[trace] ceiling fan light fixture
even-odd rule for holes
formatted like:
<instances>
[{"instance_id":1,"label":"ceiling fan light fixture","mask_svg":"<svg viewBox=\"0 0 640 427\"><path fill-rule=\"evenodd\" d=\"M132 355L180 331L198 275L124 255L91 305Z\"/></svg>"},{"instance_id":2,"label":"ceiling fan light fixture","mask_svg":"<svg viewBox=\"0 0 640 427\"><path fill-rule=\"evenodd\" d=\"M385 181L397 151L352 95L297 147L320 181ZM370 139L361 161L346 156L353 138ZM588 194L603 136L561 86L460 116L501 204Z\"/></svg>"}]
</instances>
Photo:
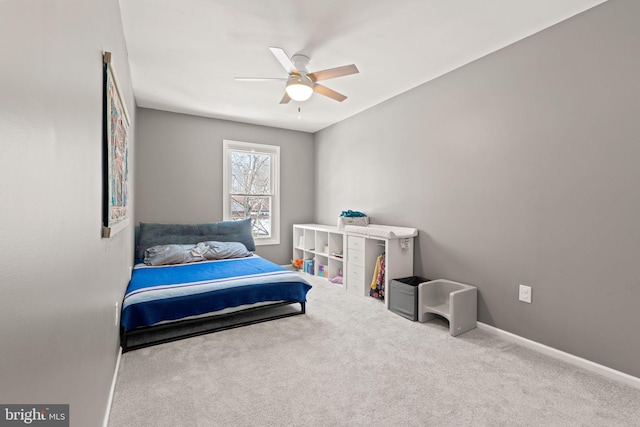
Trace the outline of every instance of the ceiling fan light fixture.
<instances>
[{"instance_id":1,"label":"ceiling fan light fixture","mask_svg":"<svg viewBox=\"0 0 640 427\"><path fill-rule=\"evenodd\" d=\"M301 76L292 75L288 80L286 87L286 91L290 98L296 101L305 101L310 98L313 92L313 88L312 84L308 79Z\"/></svg>"}]
</instances>

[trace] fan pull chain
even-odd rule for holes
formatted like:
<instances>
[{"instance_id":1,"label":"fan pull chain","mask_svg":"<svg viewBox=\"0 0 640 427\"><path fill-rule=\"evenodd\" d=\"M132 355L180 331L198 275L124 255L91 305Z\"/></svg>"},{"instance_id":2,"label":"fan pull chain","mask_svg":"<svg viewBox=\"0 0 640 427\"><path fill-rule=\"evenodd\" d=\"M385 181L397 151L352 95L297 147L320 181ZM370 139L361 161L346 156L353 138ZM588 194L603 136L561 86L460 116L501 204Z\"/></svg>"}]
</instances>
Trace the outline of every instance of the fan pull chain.
<instances>
[{"instance_id":1,"label":"fan pull chain","mask_svg":"<svg viewBox=\"0 0 640 427\"><path fill-rule=\"evenodd\" d=\"M301 107L298 107L298 114L297 118L300 119L301 117Z\"/></svg>"}]
</instances>

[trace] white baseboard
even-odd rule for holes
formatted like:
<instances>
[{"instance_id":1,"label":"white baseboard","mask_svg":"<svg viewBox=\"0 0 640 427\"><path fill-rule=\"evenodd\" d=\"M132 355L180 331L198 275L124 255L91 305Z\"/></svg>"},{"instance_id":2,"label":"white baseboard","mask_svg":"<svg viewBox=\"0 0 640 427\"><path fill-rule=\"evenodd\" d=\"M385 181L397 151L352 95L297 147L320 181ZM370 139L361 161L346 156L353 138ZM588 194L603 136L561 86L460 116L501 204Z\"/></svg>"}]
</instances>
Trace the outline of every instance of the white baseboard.
<instances>
[{"instance_id":1,"label":"white baseboard","mask_svg":"<svg viewBox=\"0 0 640 427\"><path fill-rule=\"evenodd\" d=\"M603 376L615 381L621 382L632 387L640 389L640 378L630 375L582 358L525 338L477 321L477 328L510 341L552 357L556 358L589 371Z\"/></svg>"},{"instance_id":2,"label":"white baseboard","mask_svg":"<svg viewBox=\"0 0 640 427\"><path fill-rule=\"evenodd\" d=\"M106 409L103 421L103 427L108 427L108 423L115 390L117 375L119 371L119 367L121 359L122 353L122 347L120 347L119 350L115 367L113 377Z\"/></svg>"}]
</instances>

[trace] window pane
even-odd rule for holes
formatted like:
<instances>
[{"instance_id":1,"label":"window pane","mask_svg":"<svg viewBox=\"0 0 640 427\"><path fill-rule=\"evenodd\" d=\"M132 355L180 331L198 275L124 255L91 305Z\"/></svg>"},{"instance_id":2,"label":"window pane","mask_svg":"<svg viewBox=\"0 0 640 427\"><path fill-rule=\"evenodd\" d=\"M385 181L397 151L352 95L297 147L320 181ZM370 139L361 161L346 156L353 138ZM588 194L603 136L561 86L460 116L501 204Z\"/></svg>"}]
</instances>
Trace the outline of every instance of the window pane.
<instances>
[{"instance_id":1,"label":"window pane","mask_svg":"<svg viewBox=\"0 0 640 427\"><path fill-rule=\"evenodd\" d=\"M252 218L252 223L253 233L255 237L271 237L271 197L267 196L245 196L231 195L231 219L236 220L248 218Z\"/></svg>"},{"instance_id":2,"label":"window pane","mask_svg":"<svg viewBox=\"0 0 640 427\"><path fill-rule=\"evenodd\" d=\"M223 165L224 176L223 181L223 220L235 220L247 218L252 219L253 233L257 245L274 244L280 244L280 236L279 167L280 147L272 145L260 144L236 141L224 140L223 145L224 160Z\"/></svg>"},{"instance_id":3,"label":"window pane","mask_svg":"<svg viewBox=\"0 0 640 427\"><path fill-rule=\"evenodd\" d=\"M231 165L231 193L246 194L271 194L271 156L267 154L262 154L239 152L232 152L231 157L232 164Z\"/></svg>"}]
</instances>

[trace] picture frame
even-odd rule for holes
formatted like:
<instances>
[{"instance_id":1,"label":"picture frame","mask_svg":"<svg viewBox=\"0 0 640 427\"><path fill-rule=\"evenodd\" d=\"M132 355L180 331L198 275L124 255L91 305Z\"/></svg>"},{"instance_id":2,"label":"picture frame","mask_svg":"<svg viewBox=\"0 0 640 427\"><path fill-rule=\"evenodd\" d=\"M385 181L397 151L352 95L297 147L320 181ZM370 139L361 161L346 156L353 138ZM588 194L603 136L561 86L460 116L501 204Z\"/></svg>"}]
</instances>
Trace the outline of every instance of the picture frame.
<instances>
[{"instance_id":1,"label":"picture frame","mask_svg":"<svg viewBox=\"0 0 640 427\"><path fill-rule=\"evenodd\" d=\"M129 135L130 119L112 62L111 52L104 52L103 57L103 203L102 226L102 238L110 238L129 224Z\"/></svg>"}]
</instances>

